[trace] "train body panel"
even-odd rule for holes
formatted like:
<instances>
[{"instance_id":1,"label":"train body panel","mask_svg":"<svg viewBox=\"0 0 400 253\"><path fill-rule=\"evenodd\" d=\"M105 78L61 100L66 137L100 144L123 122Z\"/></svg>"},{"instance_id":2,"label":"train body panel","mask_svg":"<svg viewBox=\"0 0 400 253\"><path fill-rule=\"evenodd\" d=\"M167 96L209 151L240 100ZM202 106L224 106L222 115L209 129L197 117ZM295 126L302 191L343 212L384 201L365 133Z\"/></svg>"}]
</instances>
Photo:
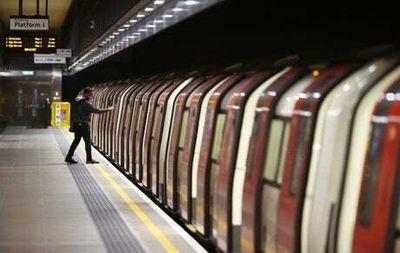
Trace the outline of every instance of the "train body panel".
<instances>
[{"instance_id":1,"label":"train body panel","mask_svg":"<svg viewBox=\"0 0 400 253\"><path fill-rule=\"evenodd\" d=\"M151 147L153 140L153 130L155 122L155 116L157 105L158 100L162 93L168 88L174 85L176 85L176 81L171 81L173 82L168 82L163 85L159 88L151 95L148 107L148 111L146 117L146 124L144 132L144 137L142 149L142 159L143 175L142 182L146 188L151 189L152 172L151 159L151 151L152 153Z\"/></svg>"},{"instance_id":2,"label":"train body panel","mask_svg":"<svg viewBox=\"0 0 400 253\"><path fill-rule=\"evenodd\" d=\"M204 80L201 76L200 78L196 78L181 91L176 98L176 101L174 107L174 111L168 138L169 140L167 145L165 167L165 177L166 181L165 187L166 191L166 202L168 207L173 210L177 211L179 207L177 206L179 205L177 195L178 195L177 186L178 177L177 174L177 166L179 158L178 154L179 152L179 142L182 130L183 131L187 129L182 129L182 125L184 125L184 113L187 101L192 93Z\"/></svg>"},{"instance_id":3,"label":"train body panel","mask_svg":"<svg viewBox=\"0 0 400 253\"><path fill-rule=\"evenodd\" d=\"M339 201L340 188L347 150L352 117L358 101L365 92L371 86L393 65L394 61L376 60L360 69L345 80L336 87L332 91L324 101L319 111L313 145L306 193L304 203L304 207L302 224L302 252L320 252L328 248L334 249L333 237L328 238L328 235L334 235L336 226L338 201ZM316 236L320 236L321 240L315 240Z\"/></svg>"},{"instance_id":4,"label":"train body panel","mask_svg":"<svg viewBox=\"0 0 400 253\"><path fill-rule=\"evenodd\" d=\"M145 128L147 120L149 103L152 94L160 87L166 87L165 81L163 80L156 84L157 85L152 86L143 94L140 106L140 116L138 117L139 127L137 134L137 138L135 144L135 154L136 152L135 161L135 169L136 173L135 178L140 182L142 182L143 176L143 169L142 165L143 161L142 162L143 148L142 150L144 140L145 132Z\"/></svg>"},{"instance_id":5,"label":"train body panel","mask_svg":"<svg viewBox=\"0 0 400 253\"><path fill-rule=\"evenodd\" d=\"M358 208L354 233L353 246L353 252L359 253L366 252L392 252L396 238L396 222L398 214L399 196L395 194L399 192L400 183L399 176L400 162L399 158L400 142L400 137L399 132L400 128L400 79L397 79L395 83L380 96L380 100L376 105L370 123L371 133L367 151L364 162L361 187L358 202Z\"/></svg>"},{"instance_id":6,"label":"train body panel","mask_svg":"<svg viewBox=\"0 0 400 253\"><path fill-rule=\"evenodd\" d=\"M391 72L375 85L371 89L363 98L360 103L354 116L355 117L352 132L351 145L349 153L349 157L346 166L346 173L342 199L342 203L339 216L339 226L337 234L337 251L346 253L352 251L352 243L355 225L359 194L361 183L362 170L369 139L364 137L369 136L370 130L370 122L375 104L381 94L400 77L400 67L398 67Z\"/></svg>"},{"instance_id":7,"label":"train body panel","mask_svg":"<svg viewBox=\"0 0 400 253\"><path fill-rule=\"evenodd\" d=\"M198 159L201 147L201 138L203 132L208 101L215 90L226 81L226 79L220 80L224 77L221 75L217 75L217 76L208 80L198 89L194 93L189 106L187 129L185 130L185 134L183 156L178 165L179 178L177 187L178 189L180 206L180 210L182 218L191 223L195 215L195 202L197 195L195 192L197 189L196 182L197 184L197 177Z\"/></svg>"},{"instance_id":8,"label":"train body panel","mask_svg":"<svg viewBox=\"0 0 400 253\"><path fill-rule=\"evenodd\" d=\"M211 230L210 195L210 187L212 178L210 174L210 168L209 170L211 153L214 140L214 133L218 125L217 113L224 97L227 92L245 76L240 73L232 75L214 91L208 102L203 130L203 134L199 140L201 140L200 151L198 160L194 162L193 166L197 166L197 172L194 177L198 180L195 184L197 189L196 190L197 195L196 202L196 213L195 228L207 238L211 237ZM196 159L196 151L195 149L194 159ZM194 167L193 173L194 175L196 169ZM222 126L220 126L221 130Z\"/></svg>"},{"instance_id":9,"label":"train body panel","mask_svg":"<svg viewBox=\"0 0 400 253\"><path fill-rule=\"evenodd\" d=\"M213 157L216 161L212 163L211 172L211 176L215 175L214 183L211 188L213 199L212 207L213 207L212 213L214 226L213 233L213 237L217 239L217 246L224 251L232 251L232 239L233 229L231 225L232 221L232 188L235 165L241 131L244 111L247 106L246 102L257 89L264 86L265 83L270 84L268 81L274 72L270 71L261 71L263 72L253 74L246 78L233 88L231 95L227 99L227 105L225 111L226 116L222 132L221 144L215 143L217 145L221 145L218 152L213 152ZM213 145L213 150L216 148Z\"/></svg>"}]
</instances>

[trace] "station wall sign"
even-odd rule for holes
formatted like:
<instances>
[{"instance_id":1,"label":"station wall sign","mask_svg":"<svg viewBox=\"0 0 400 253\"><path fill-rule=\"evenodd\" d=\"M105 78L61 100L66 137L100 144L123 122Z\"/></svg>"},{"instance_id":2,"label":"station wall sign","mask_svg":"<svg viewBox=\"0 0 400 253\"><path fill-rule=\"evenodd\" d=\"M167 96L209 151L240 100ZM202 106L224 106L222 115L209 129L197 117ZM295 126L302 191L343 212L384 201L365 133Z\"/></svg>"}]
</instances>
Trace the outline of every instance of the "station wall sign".
<instances>
[{"instance_id":1,"label":"station wall sign","mask_svg":"<svg viewBox=\"0 0 400 253\"><path fill-rule=\"evenodd\" d=\"M10 30L31 31L48 31L49 29L49 19L47 18L14 18L10 17Z\"/></svg>"},{"instance_id":2,"label":"station wall sign","mask_svg":"<svg viewBox=\"0 0 400 253\"><path fill-rule=\"evenodd\" d=\"M71 49L57 49L56 52L57 55L60 56L68 57L68 58L72 57L72 53Z\"/></svg>"},{"instance_id":3,"label":"station wall sign","mask_svg":"<svg viewBox=\"0 0 400 253\"><path fill-rule=\"evenodd\" d=\"M34 54L34 63L37 64L65 64L66 62L66 58L63 56L59 56L55 54Z\"/></svg>"}]
</instances>

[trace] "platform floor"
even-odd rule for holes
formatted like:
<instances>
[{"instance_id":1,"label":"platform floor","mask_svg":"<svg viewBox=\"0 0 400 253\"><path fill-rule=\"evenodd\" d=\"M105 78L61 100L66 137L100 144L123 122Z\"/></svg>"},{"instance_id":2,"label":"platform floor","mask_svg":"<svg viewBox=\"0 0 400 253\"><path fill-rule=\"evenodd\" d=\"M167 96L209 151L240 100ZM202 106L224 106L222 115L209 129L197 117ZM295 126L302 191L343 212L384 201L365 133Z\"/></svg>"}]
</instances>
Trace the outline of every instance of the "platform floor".
<instances>
[{"instance_id":1,"label":"platform floor","mask_svg":"<svg viewBox=\"0 0 400 253\"><path fill-rule=\"evenodd\" d=\"M102 161L99 165L85 165L83 139L74 157L80 162L76 165L67 165L64 161L64 157L74 136L64 129L53 128L43 129L30 129L23 127L7 127L0 137L0 252L162 252L206 252L196 241L151 201L93 148L94 159Z\"/></svg>"}]
</instances>

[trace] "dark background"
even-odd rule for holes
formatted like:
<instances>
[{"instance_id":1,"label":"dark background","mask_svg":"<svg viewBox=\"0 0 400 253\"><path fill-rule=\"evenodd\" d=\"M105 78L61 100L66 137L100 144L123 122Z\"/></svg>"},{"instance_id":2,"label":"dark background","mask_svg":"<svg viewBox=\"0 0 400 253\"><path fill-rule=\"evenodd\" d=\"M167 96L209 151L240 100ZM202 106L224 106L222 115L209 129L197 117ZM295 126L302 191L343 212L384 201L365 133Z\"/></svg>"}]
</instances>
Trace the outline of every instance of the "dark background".
<instances>
[{"instance_id":1,"label":"dark background","mask_svg":"<svg viewBox=\"0 0 400 253\"><path fill-rule=\"evenodd\" d=\"M399 14L396 8L380 3L373 6L366 3L362 6L353 6L337 2L323 3L308 6L304 5L294 6L291 2L281 3L270 1L232 1L228 0L190 18L181 23L167 29L148 39L74 75L63 77L63 96L65 101L72 101L78 91L83 87L103 81L121 79L187 69L194 69L211 64L227 65L250 60L274 58L294 54L299 55L300 59L308 61L315 61L342 58L353 58L360 50L370 47L382 45L398 45L400 32Z\"/></svg>"}]
</instances>

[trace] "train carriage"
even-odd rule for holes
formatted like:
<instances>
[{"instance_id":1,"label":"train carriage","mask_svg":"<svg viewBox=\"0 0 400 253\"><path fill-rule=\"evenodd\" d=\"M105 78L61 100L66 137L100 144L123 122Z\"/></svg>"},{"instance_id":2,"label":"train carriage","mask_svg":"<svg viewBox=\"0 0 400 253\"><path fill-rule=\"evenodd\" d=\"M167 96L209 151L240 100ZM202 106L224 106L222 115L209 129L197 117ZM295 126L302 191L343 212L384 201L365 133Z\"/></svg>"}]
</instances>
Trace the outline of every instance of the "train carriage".
<instances>
[{"instance_id":1,"label":"train carriage","mask_svg":"<svg viewBox=\"0 0 400 253\"><path fill-rule=\"evenodd\" d=\"M126 116L126 112L128 108L129 102L129 98L131 94L132 90L135 90L135 85L128 85L125 89L120 98L119 105L115 127L113 132L114 134L114 140L113 144L114 154L114 161L120 166L126 170L126 168L123 164L120 158L121 158L121 154L123 151L120 145L121 140L124 136L124 128ZM137 86L141 87L141 82Z\"/></svg>"},{"instance_id":2,"label":"train carriage","mask_svg":"<svg viewBox=\"0 0 400 253\"><path fill-rule=\"evenodd\" d=\"M126 172L130 175L131 168L127 162L130 156L129 155L127 148L131 140L129 137L130 121L131 123L133 112L133 105L135 97L135 95L140 88L142 87L142 83L136 83L134 88L130 90L130 91L127 95L127 99L126 104L124 109L125 111L125 116L121 119L123 119L120 126L122 128L119 135L119 148L120 150L119 155L119 159L121 167L123 167Z\"/></svg>"},{"instance_id":3,"label":"train carriage","mask_svg":"<svg viewBox=\"0 0 400 253\"><path fill-rule=\"evenodd\" d=\"M192 184L192 164L194 153L195 145L197 141L197 135L201 136L202 133L197 134L203 129L207 103L214 90L218 88L225 80L223 80L223 75L216 75L207 79L198 89L196 89L188 100L185 107L182 126L182 130L179 142L179 153L181 153L181 159L178 159L177 175L178 179L176 183L176 190L178 194L177 198L179 203L178 211L183 219L192 224L192 187L196 184Z\"/></svg>"},{"instance_id":4,"label":"train carriage","mask_svg":"<svg viewBox=\"0 0 400 253\"><path fill-rule=\"evenodd\" d=\"M100 131L100 135L99 137L101 146L99 148L107 155L108 155L107 150L107 129L111 114L107 113L108 114L101 114L100 121L99 119L100 123L98 123L102 126L102 130ZM113 101L112 98L114 94L115 91L119 88L117 84L121 83L119 82L115 82L110 85L110 86L104 100L103 99L104 105L103 103L104 107L105 107L113 105Z\"/></svg>"},{"instance_id":5,"label":"train carriage","mask_svg":"<svg viewBox=\"0 0 400 253\"><path fill-rule=\"evenodd\" d=\"M270 129L271 121L277 103L286 89L304 74L304 68L300 67L291 67L280 72L268 80L253 93L245 107L245 111L236 161L232 193L232 224L233 228L238 234L233 235L234 241L234 250L242 252L261 252L263 247L261 246L262 236L262 205L263 163L265 159L267 145L269 142L268 134Z\"/></svg>"},{"instance_id":6,"label":"train carriage","mask_svg":"<svg viewBox=\"0 0 400 253\"><path fill-rule=\"evenodd\" d=\"M379 59L367 64L335 87L329 94L322 104L318 114L310 163L308 180L303 210L302 221L301 244L302 252L320 252L328 248L334 251L334 237L328 237L335 234L335 233L339 202L340 187L344 171L344 164L348 149L348 143L352 119L357 103L360 99L387 71L394 66L396 59ZM321 240L314 240L317 235Z\"/></svg>"},{"instance_id":7,"label":"train carriage","mask_svg":"<svg viewBox=\"0 0 400 253\"><path fill-rule=\"evenodd\" d=\"M274 71L262 71L252 74L246 78L233 88L231 92L226 97L226 107L223 102L220 113L226 114L223 126L221 143L215 143L213 146L211 169L211 175L215 177L210 187L213 202L211 203L212 207L213 227L213 237L216 238L217 246L224 251L232 251L232 228L231 224L232 200L232 191L233 177L240 136L242 124L242 119L246 103L253 92L261 87L266 83L269 84L268 80L274 74Z\"/></svg>"},{"instance_id":8,"label":"train carriage","mask_svg":"<svg viewBox=\"0 0 400 253\"><path fill-rule=\"evenodd\" d=\"M173 86L167 88L161 95L158 100L157 104L152 132L151 153L151 183L152 193L159 198L160 202L164 203L165 199L164 185L165 183L163 180L164 175L165 153L165 146L167 142L169 129L172 117L173 109L176 97L182 89L188 85L194 78L191 77L184 80L176 81Z\"/></svg>"},{"instance_id":9,"label":"train carriage","mask_svg":"<svg viewBox=\"0 0 400 253\"><path fill-rule=\"evenodd\" d=\"M202 84L205 79L204 77L197 77L178 94L174 107L173 117L171 123L169 134L169 141L167 145L165 167L165 181L166 203L169 208L175 211L179 210L178 209L177 193L177 165L179 158L180 158L178 154L180 145L179 140L182 132L186 129L185 124L183 119L184 115L184 110L186 106L187 101L195 89Z\"/></svg>"},{"instance_id":10,"label":"train carriage","mask_svg":"<svg viewBox=\"0 0 400 253\"><path fill-rule=\"evenodd\" d=\"M155 92L151 95L149 103L149 107L148 112L146 118L146 124L144 132L144 139L142 148L143 154L142 153L143 159L142 157L143 166L143 179L142 183L144 184L147 189L151 191L152 187L152 156L151 158L152 152L152 146L154 142L154 134L156 130L157 124L159 124L157 115L159 110L158 105L158 101L164 92L170 92L174 87L180 83L178 80L172 81L172 80L167 84L162 86Z\"/></svg>"},{"instance_id":11,"label":"train carriage","mask_svg":"<svg viewBox=\"0 0 400 253\"><path fill-rule=\"evenodd\" d=\"M211 150L214 142L218 142L218 140L214 140L214 135L217 136L221 134L219 130L220 128L222 131L221 120L222 118L217 116L223 99L229 91L246 76L242 73L236 73L229 76L212 94L208 102L203 126L201 130L202 134L201 136L197 136L196 146L194 156L192 175L197 181L195 184L197 196L195 203L196 207L196 217L194 224L197 230L207 238L211 238L211 230L210 195L210 187L212 178L209 169L211 157Z\"/></svg>"},{"instance_id":12,"label":"train carriage","mask_svg":"<svg viewBox=\"0 0 400 253\"><path fill-rule=\"evenodd\" d=\"M356 65L351 63L346 63L335 66L331 66L320 70L321 74L316 79L316 80L303 90L299 97L294 109L288 144L287 154L285 163L278 210L278 231L277 235L278 245L278 249L283 252L293 252L299 249L300 243L300 226L301 222L300 217L303 201L306 183L314 128L317 111L321 102L329 91L354 69Z\"/></svg>"},{"instance_id":13,"label":"train carriage","mask_svg":"<svg viewBox=\"0 0 400 253\"><path fill-rule=\"evenodd\" d=\"M110 158L117 162L117 158L116 160L118 150L116 150L117 136L116 134L117 130L117 126L119 125L120 115L122 111L123 103L123 98L130 86L131 86L130 83L122 83L119 88L115 94L113 98L113 103L115 106L115 110L111 111L110 114L111 120L109 121L108 134L109 139L108 137L109 144L108 146L109 150Z\"/></svg>"},{"instance_id":14,"label":"train carriage","mask_svg":"<svg viewBox=\"0 0 400 253\"><path fill-rule=\"evenodd\" d=\"M162 80L158 86L154 86L143 95L142 100L140 107L139 127L138 134L137 133L138 138L135 144L136 159L135 163L136 179L137 180L147 186L148 184L147 174L148 163L146 158L148 157L146 148L150 138L145 138L151 134L147 131L148 127L151 128L154 116L154 110L155 102L162 91L168 87L172 82L166 80Z\"/></svg>"},{"instance_id":15,"label":"train carriage","mask_svg":"<svg viewBox=\"0 0 400 253\"><path fill-rule=\"evenodd\" d=\"M354 115L354 123L351 132L350 148L346 165L346 172L344 179L343 189L341 193L342 201L339 207L339 221L338 230L336 234L336 250L342 252L352 252L355 226L357 221L356 217L362 179L363 168L367 152L369 139L367 138L371 132L371 126L370 124L374 108L379 97L392 85L400 78L400 67L397 67L372 87L368 93L363 97Z\"/></svg>"}]
</instances>

